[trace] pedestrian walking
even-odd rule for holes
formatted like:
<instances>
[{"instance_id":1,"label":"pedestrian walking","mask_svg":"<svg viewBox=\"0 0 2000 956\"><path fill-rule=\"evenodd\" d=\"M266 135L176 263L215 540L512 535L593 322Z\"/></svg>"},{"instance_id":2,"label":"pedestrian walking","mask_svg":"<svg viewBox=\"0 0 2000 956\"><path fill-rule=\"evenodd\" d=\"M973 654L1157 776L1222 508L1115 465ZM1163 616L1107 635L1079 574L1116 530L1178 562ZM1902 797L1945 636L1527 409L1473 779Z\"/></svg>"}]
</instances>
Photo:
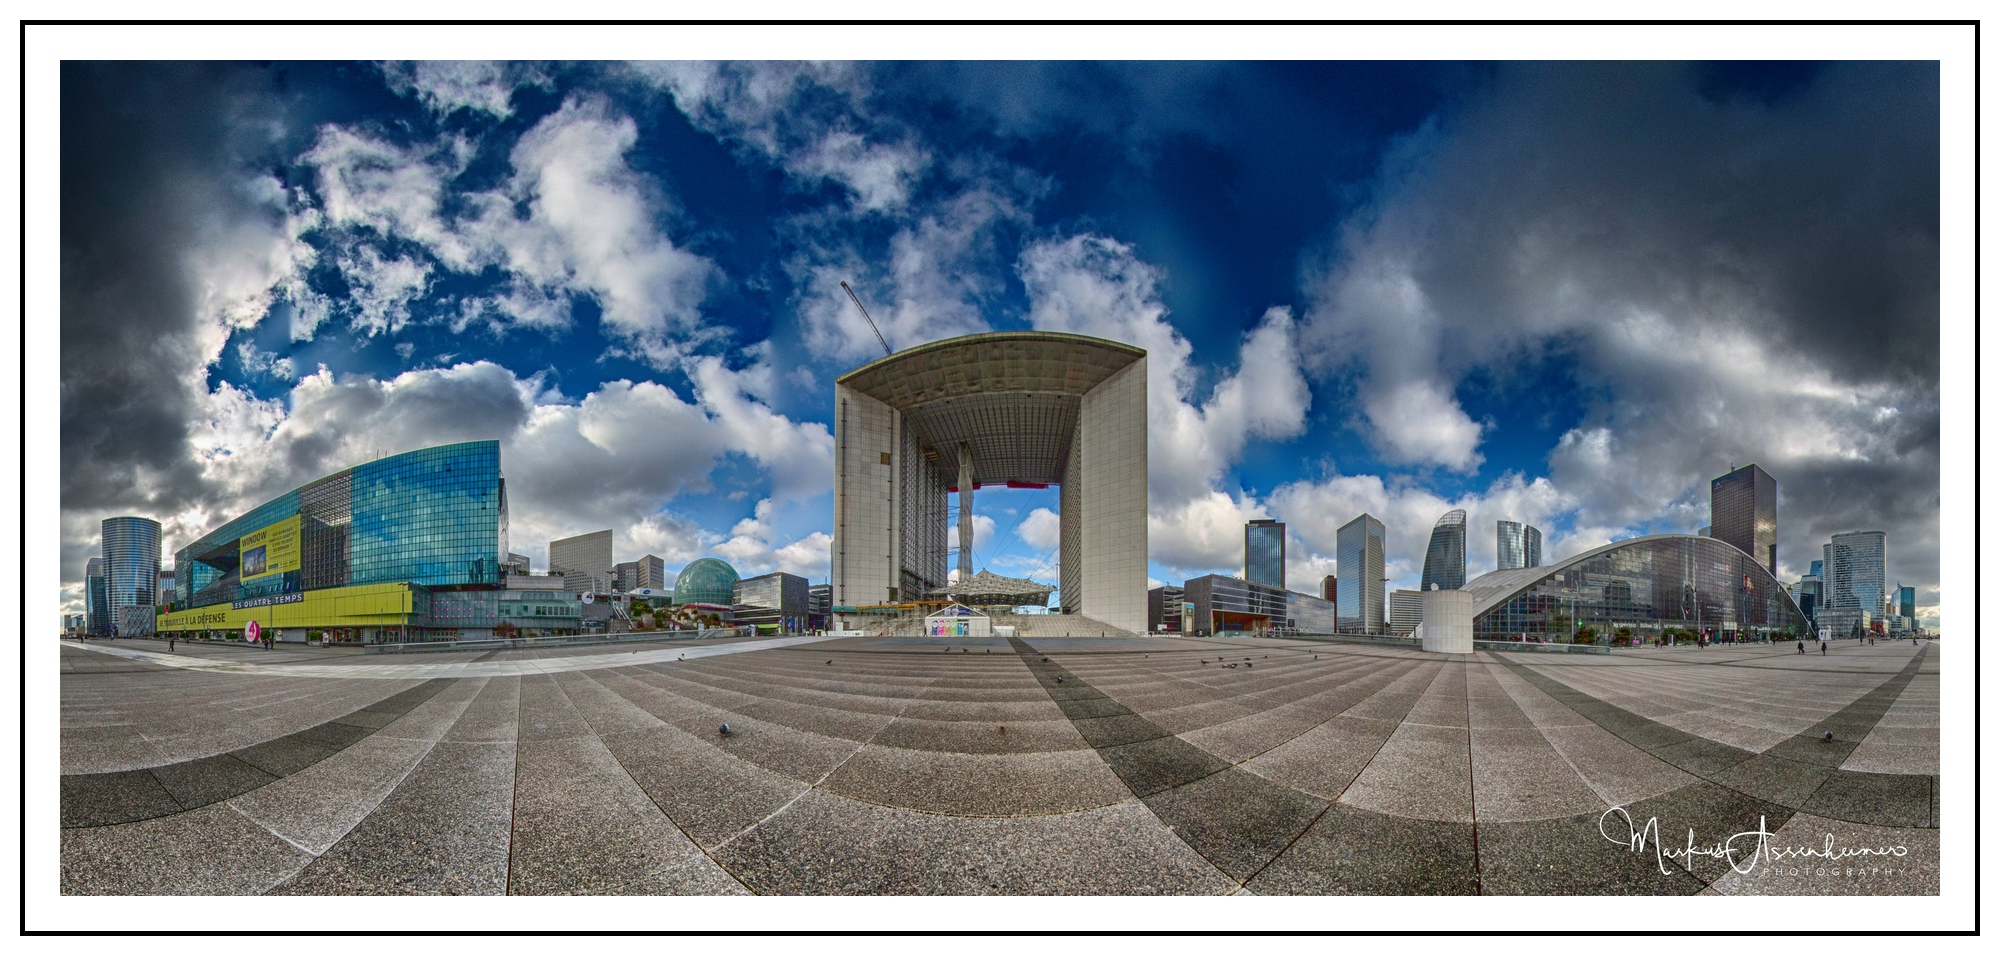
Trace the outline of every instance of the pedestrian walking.
<instances>
[{"instance_id":1,"label":"pedestrian walking","mask_svg":"<svg viewBox=\"0 0 2000 956\"><path fill-rule=\"evenodd\" d=\"M1803 639L1798 641L1797 648L1797 653L1802 655L1805 651Z\"/></svg>"},{"instance_id":2,"label":"pedestrian walking","mask_svg":"<svg viewBox=\"0 0 2000 956\"><path fill-rule=\"evenodd\" d=\"M171 636L169 640L169 645L170 653L173 652L175 645L175 639Z\"/></svg>"},{"instance_id":3,"label":"pedestrian walking","mask_svg":"<svg viewBox=\"0 0 2000 956\"><path fill-rule=\"evenodd\" d=\"M1820 649L1824 657L1827 653L1827 641L1823 638L1820 642Z\"/></svg>"}]
</instances>

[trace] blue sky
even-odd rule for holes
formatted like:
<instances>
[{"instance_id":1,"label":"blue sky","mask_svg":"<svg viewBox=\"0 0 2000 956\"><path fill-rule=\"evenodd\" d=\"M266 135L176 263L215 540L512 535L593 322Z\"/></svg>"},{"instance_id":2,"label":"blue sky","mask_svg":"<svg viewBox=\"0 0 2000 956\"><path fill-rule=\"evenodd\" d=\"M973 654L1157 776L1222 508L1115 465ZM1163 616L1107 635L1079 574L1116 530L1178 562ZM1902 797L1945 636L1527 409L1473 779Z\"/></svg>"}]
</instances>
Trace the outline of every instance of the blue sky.
<instances>
[{"instance_id":1,"label":"blue sky","mask_svg":"<svg viewBox=\"0 0 2000 956\"><path fill-rule=\"evenodd\" d=\"M1454 506L1471 511L1470 573L1492 569L1495 519L1538 523L1554 558L1631 534L1692 530L1707 522L1707 480L1754 460L1780 481L1780 571L1794 578L1833 532L1888 530L1892 573L1936 604L1938 469L1938 73L1934 64L1134 63L293 63L209 65L69 62L63 68L64 577L69 598L105 514L151 514L166 523L170 548L284 489L368 457L449 441L498 437L510 486L513 547L542 564L548 539L610 526L620 561L655 552L674 569L702 555L824 579L830 525L832 379L880 352L837 282L851 282L895 348L982 329L1060 328L1129 341L1149 349L1153 578L1240 570L1242 521L1270 515L1289 522L1293 588L1333 572L1333 530L1365 509L1388 525L1391 586L1414 586L1431 522ZM981 566L1053 580L1055 492L981 492Z\"/></svg>"}]
</instances>

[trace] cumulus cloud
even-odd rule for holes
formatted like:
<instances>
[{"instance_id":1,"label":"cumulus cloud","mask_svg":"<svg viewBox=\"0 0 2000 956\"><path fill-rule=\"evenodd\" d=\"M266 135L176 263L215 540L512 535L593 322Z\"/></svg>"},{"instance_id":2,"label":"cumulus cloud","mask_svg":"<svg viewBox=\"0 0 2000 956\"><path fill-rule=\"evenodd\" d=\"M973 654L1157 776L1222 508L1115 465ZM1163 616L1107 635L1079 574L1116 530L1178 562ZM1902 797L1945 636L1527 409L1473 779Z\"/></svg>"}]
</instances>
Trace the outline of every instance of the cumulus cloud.
<instances>
[{"instance_id":1,"label":"cumulus cloud","mask_svg":"<svg viewBox=\"0 0 2000 956\"><path fill-rule=\"evenodd\" d=\"M733 372L718 367L697 378L692 402L659 383L612 380L575 402L550 402L540 377L520 378L498 364L485 361L410 371L386 380L364 375L335 376L324 368L304 378L283 398L259 399L225 382L207 397L206 413L190 437L190 450L214 503L166 519L170 543L185 543L219 522L301 483L355 463L434 444L498 438L509 492L513 549L537 558L547 540L610 526L621 546L678 563L700 555L707 543L696 524L665 509L678 494L708 489L708 476L725 455L740 454L771 470L774 485L795 499L823 493L830 474L830 443L823 425L794 423L743 394ZM777 542L755 522L736 528L737 551L753 540L765 543L752 567L808 568L826 546L810 536L797 542Z\"/></svg>"},{"instance_id":2,"label":"cumulus cloud","mask_svg":"<svg viewBox=\"0 0 2000 956\"><path fill-rule=\"evenodd\" d=\"M1032 547L1043 550L1057 549L1060 545L1060 515L1046 508L1039 507L1032 510L1026 519L1021 521L1016 530L1017 537Z\"/></svg>"},{"instance_id":3,"label":"cumulus cloud","mask_svg":"<svg viewBox=\"0 0 2000 956\"><path fill-rule=\"evenodd\" d=\"M602 329L657 368L673 368L686 356L688 343L715 339L721 331L702 324L700 305L720 275L712 262L673 243L658 221L672 203L624 159L637 140L637 126L599 97L573 97L520 136L509 156L513 173L503 189L449 194L475 152L473 143L456 134L407 147L358 129L325 126L300 162L314 168L327 222L354 251L339 262L354 293L354 328L372 333L396 331L408 318L410 302L423 294L430 266L380 249L392 239L413 243L445 269L473 275L498 266L504 278L495 292L470 296L446 320L456 331L481 322L501 331L516 325L554 331L569 327L569 295L591 296L600 306ZM295 322L295 337L311 337L314 324Z\"/></svg>"},{"instance_id":4,"label":"cumulus cloud","mask_svg":"<svg viewBox=\"0 0 2000 956\"><path fill-rule=\"evenodd\" d=\"M785 262L806 347L818 356L854 362L880 353L876 335L839 286L847 280L862 299L891 349L990 329L988 315L1005 294L1007 257L998 248L998 233L1030 223L1029 206L1052 187L1039 177L975 150L938 162L920 132L904 121L872 109L870 73L848 63L634 63L632 72L666 91L692 123L751 160L781 168L794 189L811 191L833 182L843 187L844 201L790 215L776 225L785 242L796 250Z\"/></svg>"},{"instance_id":5,"label":"cumulus cloud","mask_svg":"<svg viewBox=\"0 0 2000 956\"><path fill-rule=\"evenodd\" d=\"M899 349L942 338L989 330L987 311L1006 288L994 236L997 227L1026 224L1027 214L1019 199L987 186L974 186L908 217L887 240L885 264L873 263L865 250L851 244L851 234L818 216L802 217L791 224L806 250L788 265L800 290L798 304L808 348L830 357L861 359L880 352L875 334L838 284L848 279L891 348Z\"/></svg>"},{"instance_id":6,"label":"cumulus cloud","mask_svg":"<svg viewBox=\"0 0 2000 956\"><path fill-rule=\"evenodd\" d=\"M774 543L779 536L772 526L776 506L770 498L758 502L751 517L740 520L732 529L728 539L709 548L712 553L726 560L745 577L780 571L799 575L812 580L825 578L830 567L831 535L818 531L781 545Z\"/></svg>"},{"instance_id":7,"label":"cumulus cloud","mask_svg":"<svg viewBox=\"0 0 2000 956\"><path fill-rule=\"evenodd\" d=\"M1194 402L1197 371L1190 360L1192 345L1166 320L1167 310L1159 295L1160 271L1139 258L1130 246L1110 238L1087 234L1033 244L1021 253L1019 270L1030 299L1030 319L1036 329L1081 333L1137 345L1148 350L1149 495L1156 514L1167 514L1214 497L1216 484L1239 457L1248 438L1285 439L1302 433L1311 397L1302 373L1291 311L1280 306L1268 310L1241 345L1238 368L1219 383L1205 402Z\"/></svg>"},{"instance_id":8,"label":"cumulus cloud","mask_svg":"<svg viewBox=\"0 0 2000 956\"><path fill-rule=\"evenodd\" d=\"M1242 571L1243 527L1248 520L1271 517L1265 506L1246 496L1233 497L1225 492L1212 491L1171 505L1163 505L1157 497L1152 500L1148 518L1149 551L1152 559L1181 579L1211 572L1236 573Z\"/></svg>"},{"instance_id":9,"label":"cumulus cloud","mask_svg":"<svg viewBox=\"0 0 2000 956\"><path fill-rule=\"evenodd\" d=\"M477 110L502 119L512 116L511 97L516 87L525 83L543 84L547 80L535 65L486 61L416 61L382 63L383 74L390 88L405 96L414 95L430 109L441 116L463 109Z\"/></svg>"},{"instance_id":10,"label":"cumulus cloud","mask_svg":"<svg viewBox=\"0 0 2000 956\"><path fill-rule=\"evenodd\" d=\"M669 91L680 110L699 128L779 164L803 186L830 180L847 188L854 208L865 212L894 211L909 201L913 184L931 162L930 154L906 131L869 114L865 107L868 92L865 74L851 63L722 63L681 61L632 64L635 73Z\"/></svg>"},{"instance_id":11,"label":"cumulus cloud","mask_svg":"<svg viewBox=\"0 0 2000 956\"><path fill-rule=\"evenodd\" d=\"M975 538L974 547L975 557L980 552L990 549L995 541L998 526L994 518L984 514L975 514L973 518L974 534ZM956 549L960 547L958 526L955 522L947 527L947 548Z\"/></svg>"},{"instance_id":12,"label":"cumulus cloud","mask_svg":"<svg viewBox=\"0 0 2000 956\"><path fill-rule=\"evenodd\" d=\"M598 296L606 326L656 355L666 350L667 340L701 335L699 306L714 273L712 262L678 247L658 229L645 185L623 160L637 139L636 127L630 118L614 113L601 98L572 99L523 135L513 151L517 192L528 197L532 224L546 233L527 240L528 250L508 245L514 268L548 285L565 280Z\"/></svg>"}]
</instances>

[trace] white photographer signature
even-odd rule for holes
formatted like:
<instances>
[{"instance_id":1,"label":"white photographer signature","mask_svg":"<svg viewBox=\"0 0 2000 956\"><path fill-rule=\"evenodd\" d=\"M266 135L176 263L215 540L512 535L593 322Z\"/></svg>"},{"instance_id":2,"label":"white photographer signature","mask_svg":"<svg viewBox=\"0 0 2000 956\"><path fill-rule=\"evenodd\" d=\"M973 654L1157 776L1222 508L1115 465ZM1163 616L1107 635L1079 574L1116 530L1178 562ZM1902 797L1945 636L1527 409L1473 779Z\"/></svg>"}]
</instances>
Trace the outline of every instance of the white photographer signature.
<instances>
[{"instance_id":1,"label":"white photographer signature","mask_svg":"<svg viewBox=\"0 0 2000 956\"><path fill-rule=\"evenodd\" d=\"M1623 807L1612 807L1600 816L1599 833L1609 841L1636 853L1652 846L1661 874L1672 875L1665 861L1671 857L1690 869L1693 857L1705 857L1724 860L1736 873L1749 874L1761 861L1775 865L1788 861L1820 861L1824 863L1856 857L1904 857L1908 850L1902 845L1878 847L1835 847L1832 834L1827 834L1823 846L1774 846L1764 818L1760 816L1757 829L1740 832L1714 844L1698 845L1693 827L1688 829L1685 848L1668 848L1661 842L1657 817L1650 818L1643 827L1635 827L1630 816ZM1614 813L1622 819L1626 835L1622 837L1606 831L1606 824Z\"/></svg>"}]
</instances>

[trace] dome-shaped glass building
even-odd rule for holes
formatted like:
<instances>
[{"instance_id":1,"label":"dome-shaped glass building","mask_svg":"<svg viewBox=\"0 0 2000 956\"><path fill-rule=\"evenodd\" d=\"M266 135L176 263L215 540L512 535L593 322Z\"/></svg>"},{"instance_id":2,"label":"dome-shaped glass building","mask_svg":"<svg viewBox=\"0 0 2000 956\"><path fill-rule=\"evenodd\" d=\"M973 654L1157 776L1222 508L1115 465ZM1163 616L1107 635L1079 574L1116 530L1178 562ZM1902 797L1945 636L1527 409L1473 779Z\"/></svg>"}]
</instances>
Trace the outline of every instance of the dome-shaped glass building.
<instances>
[{"instance_id":1,"label":"dome-shaped glass building","mask_svg":"<svg viewBox=\"0 0 2000 956\"><path fill-rule=\"evenodd\" d=\"M1545 567L1498 570L1468 582L1464 589L1474 596L1474 636L1482 640L1550 639L1567 641L1575 628L1587 625L1604 635L1626 626L1644 637L1670 627L1702 630L1714 638L1732 634L1748 639L1811 633L1811 625L1788 591L1753 557L1726 542L1712 537L1669 534L1627 539L1594 549Z\"/></svg>"},{"instance_id":2,"label":"dome-shaped glass building","mask_svg":"<svg viewBox=\"0 0 2000 956\"><path fill-rule=\"evenodd\" d=\"M715 558L702 558L688 564L679 572L673 590L675 604L707 604L732 605L735 585L739 579L738 572L727 563Z\"/></svg>"}]
</instances>

